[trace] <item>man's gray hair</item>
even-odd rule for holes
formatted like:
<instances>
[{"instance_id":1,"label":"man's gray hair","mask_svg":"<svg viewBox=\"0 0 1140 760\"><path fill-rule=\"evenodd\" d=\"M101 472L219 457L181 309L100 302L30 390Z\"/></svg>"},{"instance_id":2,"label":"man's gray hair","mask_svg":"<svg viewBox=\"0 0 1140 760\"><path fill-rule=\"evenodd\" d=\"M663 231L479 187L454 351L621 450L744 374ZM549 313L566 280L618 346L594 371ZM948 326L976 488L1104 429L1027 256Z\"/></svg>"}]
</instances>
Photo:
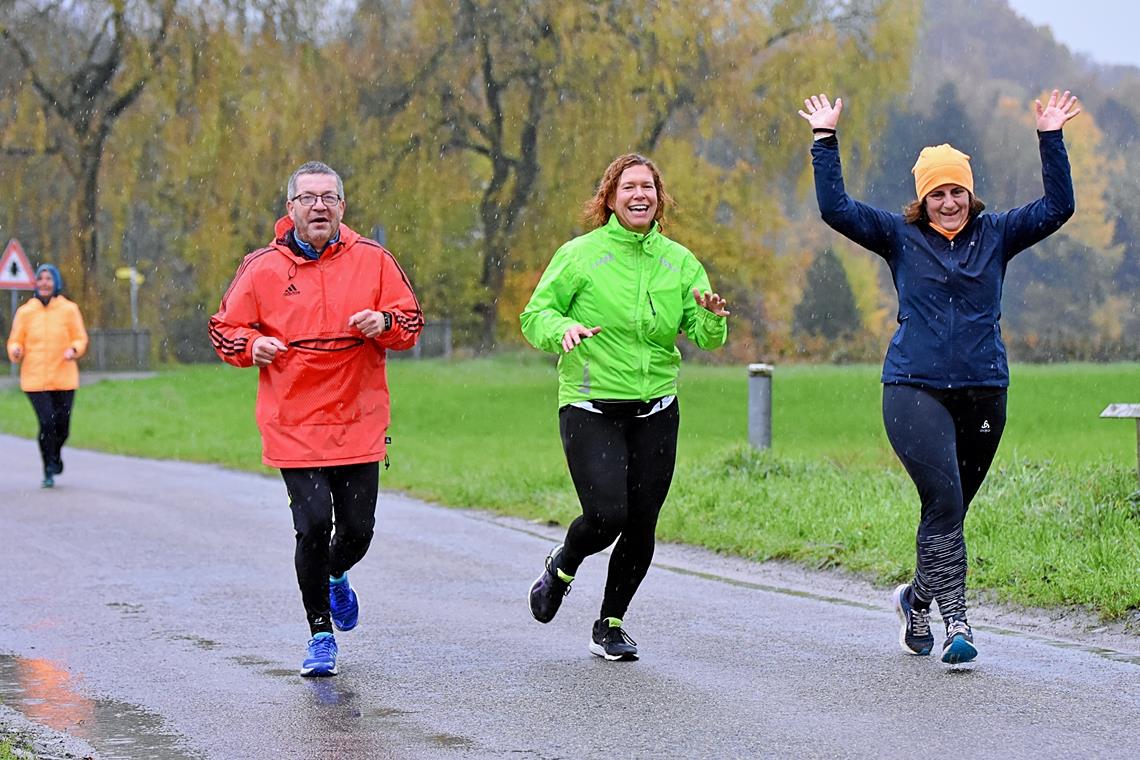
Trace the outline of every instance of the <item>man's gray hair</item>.
<instances>
[{"instance_id":1,"label":"man's gray hair","mask_svg":"<svg viewBox=\"0 0 1140 760\"><path fill-rule=\"evenodd\" d=\"M310 161L303 164L293 173L288 181L286 199L291 200L296 194L296 182L298 177L302 175L315 174L321 174L335 176L337 185L337 194L344 200L344 192L343 181L337 172L327 165L318 161Z\"/></svg>"}]
</instances>

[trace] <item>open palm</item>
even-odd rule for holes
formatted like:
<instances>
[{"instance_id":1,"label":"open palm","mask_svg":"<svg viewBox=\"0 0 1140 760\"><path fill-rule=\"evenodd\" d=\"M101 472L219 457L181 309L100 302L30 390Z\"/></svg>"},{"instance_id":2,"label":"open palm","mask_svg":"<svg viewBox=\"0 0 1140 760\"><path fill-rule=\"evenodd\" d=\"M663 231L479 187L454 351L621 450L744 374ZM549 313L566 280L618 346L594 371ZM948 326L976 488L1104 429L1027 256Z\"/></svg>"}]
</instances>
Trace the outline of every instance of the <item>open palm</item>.
<instances>
[{"instance_id":1,"label":"open palm","mask_svg":"<svg viewBox=\"0 0 1140 760\"><path fill-rule=\"evenodd\" d=\"M1051 94L1047 103L1044 107L1040 100L1035 100L1035 107L1037 119L1037 129L1042 132L1060 129L1070 120L1078 115L1081 111L1076 97L1067 90L1060 94L1058 90L1054 89Z\"/></svg>"}]
</instances>

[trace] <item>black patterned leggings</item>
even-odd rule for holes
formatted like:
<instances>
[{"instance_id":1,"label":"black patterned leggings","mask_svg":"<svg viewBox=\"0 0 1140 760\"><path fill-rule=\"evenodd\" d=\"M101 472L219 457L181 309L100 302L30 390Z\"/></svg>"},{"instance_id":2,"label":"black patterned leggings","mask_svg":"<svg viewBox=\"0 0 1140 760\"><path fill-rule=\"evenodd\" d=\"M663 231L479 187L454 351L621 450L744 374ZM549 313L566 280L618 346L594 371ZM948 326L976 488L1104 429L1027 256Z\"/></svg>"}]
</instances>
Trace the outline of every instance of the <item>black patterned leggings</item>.
<instances>
[{"instance_id":1,"label":"black patterned leggings","mask_svg":"<svg viewBox=\"0 0 1140 760\"><path fill-rule=\"evenodd\" d=\"M987 474L996 452L1005 426L1007 393L1005 388L972 388L949 390L934 390L905 385L884 385L883 416L888 439L917 488L921 503L921 513L916 542L917 559L913 590L918 603L936 600L942 617L966 617L965 588L967 558L963 527L967 510Z\"/></svg>"}]
</instances>

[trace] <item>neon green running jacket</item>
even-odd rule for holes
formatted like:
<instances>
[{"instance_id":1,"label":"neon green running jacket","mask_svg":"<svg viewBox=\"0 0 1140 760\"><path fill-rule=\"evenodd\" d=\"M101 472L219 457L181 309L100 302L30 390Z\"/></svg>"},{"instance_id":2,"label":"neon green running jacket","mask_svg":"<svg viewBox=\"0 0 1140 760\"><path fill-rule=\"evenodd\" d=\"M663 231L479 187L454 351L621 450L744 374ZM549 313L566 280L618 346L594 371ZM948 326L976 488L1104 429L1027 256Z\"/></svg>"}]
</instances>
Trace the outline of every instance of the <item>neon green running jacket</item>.
<instances>
[{"instance_id":1,"label":"neon green running jacket","mask_svg":"<svg viewBox=\"0 0 1140 760\"><path fill-rule=\"evenodd\" d=\"M698 306L691 291L696 288L702 293L712 289L703 266L689 250L661 234L656 222L647 234L636 233L622 227L614 214L605 225L569 241L557 250L520 317L522 332L533 347L559 355L559 406L587 399L647 400L676 393L681 355L675 343L680 331L700 347L709 351L723 345L727 336L727 319ZM566 354L560 344L565 331L575 323L603 329Z\"/></svg>"}]
</instances>

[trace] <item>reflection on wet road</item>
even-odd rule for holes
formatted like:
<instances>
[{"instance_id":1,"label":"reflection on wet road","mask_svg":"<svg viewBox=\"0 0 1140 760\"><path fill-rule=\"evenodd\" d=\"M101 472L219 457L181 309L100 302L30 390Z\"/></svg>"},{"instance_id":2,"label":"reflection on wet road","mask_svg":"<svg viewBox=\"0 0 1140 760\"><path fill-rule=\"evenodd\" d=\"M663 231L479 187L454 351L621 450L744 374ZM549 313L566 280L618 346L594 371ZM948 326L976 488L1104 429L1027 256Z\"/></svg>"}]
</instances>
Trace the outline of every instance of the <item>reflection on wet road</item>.
<instances>
[{"instance_id":1,"label":"reflection on wet road","mask_svg":"<svg viewBox=\"0 0 1140 760\"><path fill-rule=\"evenodd\" d=\"M178 737L165 732L161 718L134 707L111 700L95 699L83 695L73 687L70 674L56 663L39 659L29 659L0 655L0 702L19 711L32 720L55 730L82 739L99 748L100 757L108 760L156 757L172 760L197 757L183 748Z\"/></svg>"}]
</instances>

